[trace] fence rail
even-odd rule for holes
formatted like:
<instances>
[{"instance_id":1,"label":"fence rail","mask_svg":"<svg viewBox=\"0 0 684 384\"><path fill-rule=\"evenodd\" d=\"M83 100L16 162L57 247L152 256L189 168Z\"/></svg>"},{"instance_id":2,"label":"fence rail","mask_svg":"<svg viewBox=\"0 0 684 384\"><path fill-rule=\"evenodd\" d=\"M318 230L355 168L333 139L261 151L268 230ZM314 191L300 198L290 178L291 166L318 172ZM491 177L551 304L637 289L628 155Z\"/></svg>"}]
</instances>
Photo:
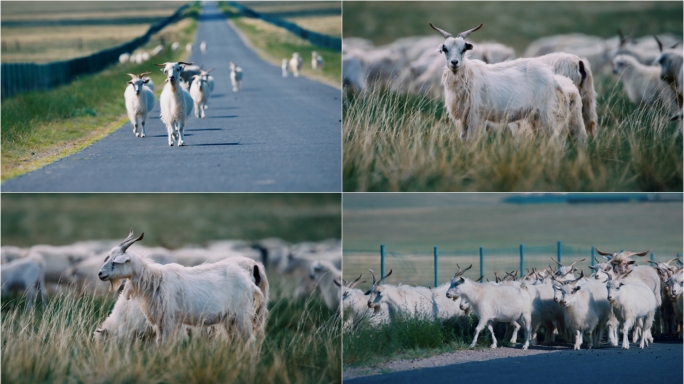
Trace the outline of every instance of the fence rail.
<instances>
[{"instance_id":1,"label":"fence rail","mask_svg":"<svg viewBox=\"0 0 684 384\"><path fill-rule=\"evenodd\" d=\"M148 42L151 36L158 32L169 24L178 20L183 12L188 8L190 4L185 4L178 9L170 16L152 25L145 34L124 44L97 52L88 56L62 61L43 64L29 63L2 63L1 68L1 94L3 98L13 96L25 92L37 90L46 90L70 83L78 76L95 73L100 71L113 64L118 63L119 56L124 53L130 53Z\"/></svg>"},{"instance_id":2,"label":"fence rail","mask_svg":"<svg viewBox=\"0 0 684 384\"><path fill-rule=\"evenodd\" d=\"M336 37L319 33L302 28L295 24L274 16L259 13L237 2L232 1L228 1L227 4L235 8L247 17L258 18L269 23L285 29L303 39L308 41L313 44L321 47L331 49L341 53L342 45L342 41L340 37Z\"/></svg>"},{"instance_id":3,"label":"fence rail","mask_svg":"<svg viewBox=\"0 0 684 384\"><path fill-rule=\"evenodd\" d=\"M445 251L435 246L431 255L428 251L405 253L388 251L383 243L377 250L361 249L343 249L343 267L345 278L349 280L361 274L367 274L368 270L380 267L380 276L386 276L386 259L392 263L389 269L393 269L393 281L408 284L430 285L435 286L447 282L456 270L456 263L464 268L471 263L475 267L468 272L472 278L476 279L482 276L493 279L495 270L503 275L505 271L518 270L523 272L529 267L543 268L550 264L555 265L551 259L566 264L585 259L576 265L580 268L595 264L594 257L596 253L594 247L584 247L568 246L559 241L555 245L541 246L526 246L521 243L518 247L490 248L479 247L479 250L457 250ZM648 258L653 261L657 255L653 251ZM675 255L664 255L660 258L670 258ZM585 273L591 272L585 269Z\"/></svg>"}]
</instances>

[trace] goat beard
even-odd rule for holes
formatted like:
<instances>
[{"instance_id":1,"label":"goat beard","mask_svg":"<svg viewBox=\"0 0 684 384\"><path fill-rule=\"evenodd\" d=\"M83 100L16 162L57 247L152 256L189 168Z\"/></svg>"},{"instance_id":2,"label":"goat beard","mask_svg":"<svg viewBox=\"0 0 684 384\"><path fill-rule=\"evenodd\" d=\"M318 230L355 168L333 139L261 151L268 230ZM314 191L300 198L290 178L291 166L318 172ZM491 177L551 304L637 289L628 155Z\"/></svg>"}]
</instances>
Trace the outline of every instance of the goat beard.
<instances>
[{"instance_id":1,"label":"goat beard","mask_svg":"<svg viewBox=\"0 0 684 384\"><path fill-rule=\"evenodd\" d=\"M109 291L112 292L117 292L120 287L122 283L125 279L116 279L114 280L110 280L110 287Z\"/></svg>"}]
</instances>

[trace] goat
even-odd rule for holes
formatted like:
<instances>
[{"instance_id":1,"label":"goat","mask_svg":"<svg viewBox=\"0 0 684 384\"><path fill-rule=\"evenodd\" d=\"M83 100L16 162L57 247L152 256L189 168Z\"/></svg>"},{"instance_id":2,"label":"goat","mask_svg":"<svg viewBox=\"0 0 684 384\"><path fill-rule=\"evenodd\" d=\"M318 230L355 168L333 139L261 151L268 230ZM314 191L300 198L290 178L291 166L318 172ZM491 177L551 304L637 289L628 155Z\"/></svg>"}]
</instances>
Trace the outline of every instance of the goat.
<instances>
[{"instance_id":1,"label":"goat","mask_svg":"<svg viewBox=\"0 0 684 384\"><path fill-rule=\"evenodd\" d=\"M643 105L661 107L665 109L668 113L672 114L677 112L676 103L675 104L676 97L673 90L662 82L660 77L661 73L661 68L642 64L635 58L628 55L621 54L616 56L613 60L613 73L620 76L620 81L622 82L628 97L631 102L637 105Z\"/></svg>"},{"instance_id":2,"label":"goat","mask_svg":"<svg viewBox=\"0 0 684 384\"><path fill-rule=\"evenodd\" d=\"M622 324L623 339L622 346L623 349L629 349L628 334L630 329L636 324L642 329L641 333L640 348L643 349L644 345L648 345L651 327L652 327L656 309L656 302L655 297L649 288L637 279L624 279L632 272L631 270L621 275L618 275L614 281L609 274L606 282L606 286L608 293L608 297L616 317Z\"/></svg>"},{"instance_id":3,"label":"goat","mask_svg":"<svg viewBox=\"0 0 684 384\"><path fill-rule=\"evenodd\" d=\"M322 70L323 68L324 62L323 57L319 55L317 51L312 51L312 55L311 64L313 69L316 70Z\"/></svg>"},{"instance_id":4,"label":"goat","mask_svg":"<svg viewBox=\"0 0 684 384\"><path fill-rule=\"evenodd\" d=\"M124 95L127 112L133 128L133 133L138 137L145 138L145 127L147 114L154 108L155 102L154 90L146 85L150 83L150 78L144 78L151 72L145 72L138 75L127 73L131 78L125 91ZM141 131L137 132L140 126Z\"/></svg>"},{"instance_id":5,"label":"goat","mask_svg":"<svg viewBox=\"0 0 684 384\"><path fill-rule=\"evenodd\" d=\"M389 313L387 304L384 303L371 309L367 305L367 300L363 291L356 288L362 275L356 279L349 283L342 279L342 284L336 280L333 282L342 289L342 310L344 321L344 330L351 330L355 326L363 321L367 321L372 326L377 326L389 322ZM360 282L365 284L365 281Z\"/></svg>"},{"instance_id":6,"label":"goat","mask_svg":"<svg viewBox=\"0 0 684 384\"><path fill-rule=\"evenodd\" d=\"M684 86L683 75L684 57L681 49L675 49L681 42L676 43L668 49L663 50L663 45L656 35L654 38L657 41L660 53L659 57L655 61L661 68L660 78L664 81L669 84L675 95L679 109L681 110L683 106L683 92Z\"/></svg>"},{"instance_id":7,"label":"goat","mask_svg":"<svg viewBox=\"0 0 684 384\"><path fill-rule=\"evenodd\" d=\"M45 282L45 263L43 259L36 255L31 255L3 264L0 268L0 277L2 285L2 296L6 295L15 290L24 290L26 301L25 311L27 312L31 309L36 291L40 292L43 308L45 308L46 298L45 291L46 287Z\"/></svg>"},{"instance_id":8,"label":"goat","mask_svg":"<svg viewBox=\"0 0 684 384\"><path fill-rule=\"evenodd\" d=\"M293 57L289 60L289 64L290 70L293 74L294 77L299 77L299 72L302 68L302 66L303 60L298 52L294 52L292 56Z\"/></svg>"},{"instance_id":9,"label":"goat","mask_svg":"<svg viewBox=\"0 0 684 384\"><path fill-rule=\"evenodd\" d=\"M205 111L207 107L207 103L210 93L209 86L206 78L198 75L193 77L193 81L190 87L190 96L192 97L194 104L195 117L200 118L205 118Z\"/></svg>"},{"instance_id":10,"label":"goat","mask_svg":"<svg viewBox=\"0 0 684 384\"><path fill-rule=\"evenodd\" d=\"M288 60L286 59L282 59L281 64L281 73L283 78L287 78L288 76Z\"/></svg>"},{"instance_id":11,"label":"goat","mask_svg":"<svg viewBox=\"0 0 684 384\"><path fill-rule=\"evenodd\" d=\"M111 250L98 274L101 281L108 281L112 287L116 287L122 279L128 279L131 286L129 296L139 299L145 318L154 326L157 344L164 344L172 332L176 332L182 324L201 327L221 324L229 335L235 326L237 332L248 345L252 345L256 340L254 333L255 325L255 312L254 303L263 301L263 293L252 281L248 272L238 266L222 263L205 264L195 267L183 267L177 264L159 265L126 250L135 242L143 239L144 233L135 239L132 227L129 235L121 244Z\"/></svg>"},{"instance_id":12,"label":"goat","mask_svg":"<svg viewBox=\"0 0 684 384\"><path fill-rule=\"evenodd\" d=\"M207 45L205 41L202 41L200 44L200 51L203 53L201 54L206 54L207 50Z\"/></svg>"},{"instance_id":13,"label":"goat","mask_svg":"<svg viewBox=\"0 0 684 384\"><path fill-rule=\"evenodd\" d=\"M317 282L317 286L322 295L327 307L332 311L335 312L339 311L340 307L341 293L340 286L333 282L341 279L341 271L329 262L324 260L317 260L310 266L310 278Z\"/></svg>"},{"instance_id":14,"label":"goat","mask_svg":"<svg viewBox=\"0 0 684 384\"><path fill-rule=\"evenodd\" d=\"M476 315L479 319L470 348L475 348L479 334L486 326L491 334L492 340L491 348L497 348L497 343L491 323L497 321L509 323L514 322L518 323L525 331L525 340L522 348L526 351L530 342L532 319L532 297L524 286L518 287L507 285L479 284L462 276L464 272L470 269L472 265L464 270L459 269L451 280L450 287L446 293L447 298L463 297L469 304Z\"/></svg>"},{"instance_id":15,"label":"goat","mask_svg":"<svg viewBox=\"0 0 684 384\"><path fill-rule=\"evenodd\" d=\"M373 278L373 283L370 289L366 293L369 297L367 303L367 307L375 310L382 308L382 304L386 304L391 319L403 317L415 317L431 319L433 314L432 293L430 290L424 287L417 287L385 285L384 280L391 275L392 269L387 275L376 281L373 270L369 270Z\"/></svg>"},{"instance_id":16,"label":"goat","mask_svg":"<svg viewBox=\"0 0 684 384\"><path fill-rule=\"evenodd\" d=\"M439 49L446 57L446 65L442 78L446 108L453 121L461 121L462 125L461 139L467 140L473 133L480 133L486 121L499 122L510 122L520 120L527 120L537 132L540 127L552 134L555 108L556 83L553 73L546 65L533 61L510 61L489 65L477 60L469 60L464 53L474 47L465 40L468 35L479 29L482 25L463 32L454 37L449 33L430 24L432 28L439 32L446 39Z\"/></svg>"},{"instance_id":17,"label":"goat","mask_svg":"<svg viewBox=\"0 0 684 384\"><path fill-rule=\"evenodd\" d=\"M167 81L160 97L161 117L162 122L166 125L168 136L168 142L169 146L173 146L175 139L179 147L184 145L184 132L186 119L191 113L193 106L193 100L187 90L180 86L180 76L183 71L185 65L192 65L192 63L180 62L169 62L155 65L163 68L162 71L167 75Z\"/></svg>"},{"instance_id":18,"label":"goat","mask_svg":"<svg viewBox=\"0 0 684 384\"><path fill-rule=\"evenodd\" d=\"M231 69L230 77L232 85L233 92L237 92L242 89L243 74L243 70L233 62L230 62L230 71Z\"/></svg>"}]
</instances>

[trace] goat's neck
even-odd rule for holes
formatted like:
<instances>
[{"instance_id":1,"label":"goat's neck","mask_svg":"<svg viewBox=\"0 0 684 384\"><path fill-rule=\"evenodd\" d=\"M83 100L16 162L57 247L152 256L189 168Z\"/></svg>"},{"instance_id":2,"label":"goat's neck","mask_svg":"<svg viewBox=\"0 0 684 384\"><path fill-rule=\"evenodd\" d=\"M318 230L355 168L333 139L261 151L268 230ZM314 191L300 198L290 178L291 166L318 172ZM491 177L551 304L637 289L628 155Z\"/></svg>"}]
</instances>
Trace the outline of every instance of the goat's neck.
<instances>
[{"instance_id":1,"label":"goat's neck","mask_svg":"<svg viewBox=\"0 0 684 384\"><path fill-rule=\"evenodd\" d=\"M130 276L132 290L136 296L140 296L146 299L150 299L155 292L156 294L161 281L161 272L159 267L138 256L132 256L130 261L132 270L131 278Z\"/></svg>"}]
</instances>

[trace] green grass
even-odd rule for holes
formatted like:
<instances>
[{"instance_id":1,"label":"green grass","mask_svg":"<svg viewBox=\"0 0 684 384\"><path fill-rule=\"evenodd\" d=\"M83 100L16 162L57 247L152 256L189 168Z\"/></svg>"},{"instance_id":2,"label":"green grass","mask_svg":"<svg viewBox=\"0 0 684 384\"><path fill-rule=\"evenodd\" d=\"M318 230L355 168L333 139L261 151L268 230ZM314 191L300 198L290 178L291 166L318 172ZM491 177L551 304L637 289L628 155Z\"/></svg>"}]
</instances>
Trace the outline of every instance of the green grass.
<instances>
[{"instance_id":1,"label":"green grass","mask_svg":"<svg viewBox=\"0 0 684 384\"><path fill-rule=\"evenodd\" d=\"M324 78L326 82L341 88L341 53L313 45L307 41L298 37L286 30L272 25L260 20L242 17L229 6L222 4L221 8L234 24L247 38L256 49L259 56L270 62L279 66L283 58L290 58L294 52L299 52L303 60L303 68L301 74L317 79ZM321 72L315 71L311 68L311 51L317 51L323 58L325 63Z\"/></svg>"},{"instance_id":2,"label":"green grass","mask_svg":"<svg viewBox=\"0 0 684 384\"><path fill-rule=\"evenodd\" d=\"M117 64L97 74L82 76L69 84L52 90L26 93L10 98L3 98L1 106L2 128L1 140L2 146L2 180L7 179L32 170L76 151L109 134L125 121L125 108L123 96L127 78L124 74L128 72L139 73L147 71L152 72L151 77L156 85L156 94L160 94L163 83L163 75L152 63L178 60L186 53L181 50L174 52L168 49L151 61L141 64ZM198 5L185 11L185 20L169 26L151 38L150 42L144 48L149 50L158 44L162 35L169 46L172 41L180 41L182 46L193 39L197 26Z\"/></svg>"},{"instance_id":3,"label":"green grass","mask_svg":"<svg viewBox=\"0 0 684 384\"><path fill-rule=\"evenodd\" d=\"M475 316L470 316L446 321L425 319L420 317L400 318L374 328L365 323L361 323L352 330L343 332L343 363L345 367L353 367L374 366L391 360L421 358L462 349L467 349L472 341L477 320ZM491 338L486 331L480 333L476 348L488 347L491 343ZM505 332L504 325L496 325L495 332L499 343Z\"/></svg>"},{"instance_id":4,"label":"green grass","mask_svg":"<svg viewBox=\"0 0 684 384\"><path fill-rule=\"evenodd\" d=\"M3 245L28 246L38 244L65 245L79 240L96 239L119 239L125 237L131 225L137 232L145 232L144 244L148 246L160 245L175 248L190 243L202 243L210 240L227 239L257 240L268 237L279 237L289 242L318 241L332 238L341 239L341 194L105 194L3 194L1 231Z\"/></svg>"},{"instance_id":5,"label":"green grass","mask_svg":"<svg viewBox=\"0 0 684 384\"><path fill-rule=\"evenodd\" d=\"M265 338L259 354L253 356L236 343L196 338L185 341L172 341L162 347L157 347L153 341L140 341L133 343L123 343L112 340L99 345L92 340L92 333L113 307L114 298L100 299L91 296L77 297L64 292L51 297L45 310L36 309L24 314L17 299L3 299L1 329L3 370L0 375L3 382L30 382L41 383L64 382L135 382L158 383L229 382L240 383L302 383L341 382L341 329L339 317L331 313L317 296L294 300L285 293L294 291L293 282L275 277L270 279L272 296Z\"/></svg>"}]
</instances>

